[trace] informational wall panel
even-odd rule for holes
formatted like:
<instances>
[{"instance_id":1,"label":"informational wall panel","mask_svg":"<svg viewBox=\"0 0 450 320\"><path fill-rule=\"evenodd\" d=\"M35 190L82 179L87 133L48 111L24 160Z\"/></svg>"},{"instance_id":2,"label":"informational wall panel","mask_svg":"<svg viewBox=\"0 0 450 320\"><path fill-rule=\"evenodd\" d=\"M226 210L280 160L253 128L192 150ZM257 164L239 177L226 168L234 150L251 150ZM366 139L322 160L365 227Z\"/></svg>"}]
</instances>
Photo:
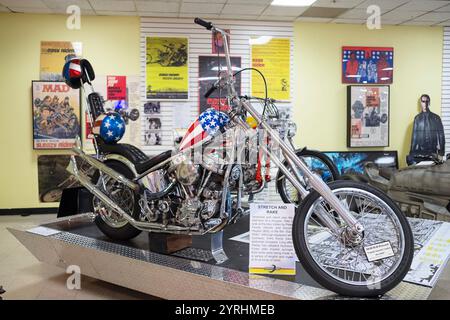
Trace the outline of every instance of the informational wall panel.
<instances>
[{"instance_id":1,"label":"informational wall panel","mask_svg":"<svg viewBox=\"0 0 450 320\"><path fill-rule=\"evenodd\" d=\"M446 154L450 152L450 27L444 27L443 52L443 58L442 81L442 108L441 112L445 135L446 145Z\"/></svg>"}]
</instances>

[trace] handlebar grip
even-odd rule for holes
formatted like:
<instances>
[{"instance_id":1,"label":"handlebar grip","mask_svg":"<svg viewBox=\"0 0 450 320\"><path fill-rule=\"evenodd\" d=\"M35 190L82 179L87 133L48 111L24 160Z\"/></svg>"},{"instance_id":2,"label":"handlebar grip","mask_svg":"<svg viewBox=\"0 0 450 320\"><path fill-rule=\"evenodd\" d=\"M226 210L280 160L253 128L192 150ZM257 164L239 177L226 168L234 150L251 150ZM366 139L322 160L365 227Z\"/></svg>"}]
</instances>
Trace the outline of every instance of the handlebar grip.
<instances>
[{"instance_id":1,"label":"handlebar grip","mask_svg":"<svg viewBox=\"0 0 450 320\"><path fill-rule=\"evenodd\" d=\"M218 88L214 85L212 85L209 90L205 93L204 97L207 98Z\"/></svg>"},{"instance_id":2,"label":"handlebar grip","mask_svg":"<svg viewBox=\"0 0 450 320\"><path fill-rule=\"evenodd\" d=\"M204 27L208 30L212 30L211 29L213 26L211 22L208 22L200 18L195 18L194 20L194 24L195 23Z\"/></svg>"}]
</instances>

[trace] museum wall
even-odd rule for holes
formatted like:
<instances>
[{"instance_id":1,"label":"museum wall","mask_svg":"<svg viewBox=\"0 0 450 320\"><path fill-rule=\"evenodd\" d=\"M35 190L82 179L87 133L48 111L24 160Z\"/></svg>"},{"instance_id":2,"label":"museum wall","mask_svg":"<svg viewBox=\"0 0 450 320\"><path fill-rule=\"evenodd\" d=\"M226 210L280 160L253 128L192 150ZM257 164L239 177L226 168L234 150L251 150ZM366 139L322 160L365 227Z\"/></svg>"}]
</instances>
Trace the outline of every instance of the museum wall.
<instances>
[{"instance_id":1,"label":"museum wall","mask_svg":"<svg viewBox=\"0 0 450 320\"><path fill-rule=\"evenodd\" d=\"M413 119L419 110L418 99L422 93L428 93L431 97L431 111L441 115L441 88L443 27L393 26L385 26L379 30L368 30L365 25L302 23L297 22L294 27L295 43L296 86L299 90L294 90L297 95L294 101L294 114L299 130L296 140L297 144L324 151L363 150L380 150L380 148L348 149L346 142L347 110L346 85L341 83L341 46L370 46L394 48L394 68L393 83L390 87L390 146L382 150L398 150L400 166L406 166L405 157L409 152Z\"/></svg>"},{"instance_id":2,"label":"museum wall","mask_svg":"<svg viewBox=\"0 0 450 320\"><path fill-rule=\"evenodd\" d=\"M381 30L370 31L364 26L311 23L295 23L295 77L294 116L300 130L296 137L297 145L326 151L347 150L346 143L347 108L346 103L346 85L341 83L341 46L373 46L394 47L394 80L391 86L390 115L390 146L384 150L399 150L400 166L406 165L404 159L409 150L412 122L419 109L418 100L421 93L431 94L433 112L440 114L442 55L442 28L424 27L385 27ZM44 154L66 154L68 151L33 151L31 99L31 81L39 79L40 51L40 40L64 40L81 41L83 45L83 55L92 62L98 74L139 75L140 71L139 17L111 17L83 16L81 30L69 30L65 28L66 16L55 15L0 14L0 36L1 50L0 69L2 73L0 80L0 99L2 103L0 117L0 144L2 148L0 160L0 209L11 208L51 207L58 204L40 203L38 192L37 156Z\"/></svg>"},{"instance_id":3,"label":"museum wall","mask_svg":"<svg viewBox=\"0 0 450 320\"><path fill-rule=\"evenodd\" d=\"M98 74L107 74L134 75L139 74L139 17L118 17L82 16L81 30L67 30L66 25L66 16L58 15L0 14L0 46L1 50L0 69L2 73L0 80L0 99L2 103L0 117L0 144L2 149L0 153L0 208L21 208L57 206L57 203L39 203L38 189L37 156L43 154L66 154L68 151L39 151L33 150L32 130L31 81L39 79L40 63L40 40L46 40L63 41L61 40L81 41L83 45L83 55L89 58Z\"/></svg>"}]
</instances>

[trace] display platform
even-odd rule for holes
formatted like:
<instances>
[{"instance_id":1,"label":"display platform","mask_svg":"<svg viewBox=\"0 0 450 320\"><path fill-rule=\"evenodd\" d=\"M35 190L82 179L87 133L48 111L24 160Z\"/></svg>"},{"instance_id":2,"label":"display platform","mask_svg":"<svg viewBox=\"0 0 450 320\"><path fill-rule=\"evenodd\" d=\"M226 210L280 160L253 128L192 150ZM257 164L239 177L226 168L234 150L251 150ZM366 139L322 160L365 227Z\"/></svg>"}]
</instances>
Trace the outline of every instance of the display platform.
<instances>
[{"instance_id":1,"label":"display platform","mask_svg":"<svg viewBox=\"0 0 450 320\"><path fill-rule=\"evenodd\" d=\"M79 266L82 274L165 299L298 299L302 300L321 299L343 299L334 293L322 288L297 264L297 276L261 276L248 274L248 243L234 240L248 231L250 217L245 217L237 224L227 227L223 236L223 247L229 259L218 266L209 251L210 236L194 237L192 247L170 255L159 254L149 251L148 234L144 232L131 241L123 242L111 241L99 231L93 222L93 214L83 214L74 216L56 219L31 229L8 229L39 261L65 268L71 265ZM403 282L379 299L424 300L432 293L432 287Z\"/></svg>"}]
</instances>

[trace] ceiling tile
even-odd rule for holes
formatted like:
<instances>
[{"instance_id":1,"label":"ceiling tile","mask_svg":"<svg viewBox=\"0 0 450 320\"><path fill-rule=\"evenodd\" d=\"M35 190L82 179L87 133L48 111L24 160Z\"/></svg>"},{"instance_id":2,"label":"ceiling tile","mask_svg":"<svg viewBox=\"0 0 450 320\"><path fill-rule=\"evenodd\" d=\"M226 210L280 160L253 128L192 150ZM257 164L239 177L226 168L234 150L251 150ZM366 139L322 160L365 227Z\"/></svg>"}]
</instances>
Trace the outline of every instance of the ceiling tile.
<instances>
[{"instance_id":1,"label":"ceiling tile","mask_svg":"<svg viewBox=\"0 0 450 320\"><path fill-rule=\"evenodd\" d=\"M155 12L163 12L167 13L174 12L178 13L179 11L180 4L176 2L172 2L152 1L135 1L136 7L138 11Z\"/></svg>"},{"instance_id":2,"label":"ceiling tile","mask_svg":"<svg viewBox=\"0 0 450 320\"><path fill-rule=\"evenodd\" d=\"M434 10L434 11L441 12L450 12L450 5L447 5L447 6L439 8L439 9Z\"/></svg>"},{"instance_id":3,"label":"ceiling tile","mask_svg":"<svg viewBox=\"0 0 450 320\"><path fill-rule=\"evenodd\" d=\"M345 12L337 18L342 19L366 19L371 15L369 14L368 14L366 9L352 9Z\"/></svg>"},{"instance_id":4,"label":"ceiling tile","mask_svg":"<svg viewBox=\"0 0 450 320\"><path fill-rule=\"evenodd\" d=\"M81 14L84 15L96 15L96 12L94 10L90 9L81 9ZM56 14L61 14L65 15L67 14L66 9L67 8L56 8L51 10Z\"/></svg>"},{"instance_id":5,"label":"ceiling tile","mask_svg":"<svg viewBox=\"0 0 450 320\"><path fill-rule=\"evenodd\" d=\"M416 21L429 21L440 22L445 21L450 19L450 12L431 12L433 13L428 13L422 16L420 16L414 19Z\"/></svg>"},{"instance_id":6,"label":"ceiling tile","mask_svg":"<svg viewBox=\"0 0 450 320\"><path fill-rule=\"evenodd\" d=\"M216 14L220 14L221 11L223 7L223 4L207 3L209 4L201 3L187 3L183 2L180 9L180 13L195 13L202 14L207 13Z\"/></svg>"},{"instance_id":7,"label":"ceiling tile","mask_svg":"<svg viewBox=\"0 0 450 320\"><path fill-rule=\"evenodd\" d=\"M54 12L49 8L38 8L20 7L8 7L11 11L21 13L27 13L46 14L53 14Z\"/></svg>"},{"instance_id":8,"label":"ceiling tile","mask_svg":"<svg viewBox=\"0 0 450 320\"><path fill-rule=\"evenodd\" d=\"M443 7L447 4L447 1L433 0L413 0L409 2L398 8L402 10L413 11L430 11Z\"/></svg>"},{"instance_id":9,"label":"ceiling tile","mask_svg":"<svg viewBox=\"0 0 450 320\"><path fill-rule=\"evenodd\" d=\"M436 24L436 26L450 26L450 20Z\"/></svg>"},{"instance_id":10,"label":"ceiling tile","mask_svg":"<svg viewBox=\"0 0 450 320\"><path fill-rule=\"evenodd\" d=\"M124 12L116 11L101 11L98 10L96 11L97 15L112 16L136 16L139 14L135 11L133 12L129 12L123 11Z\"/></svg>"},{"instance_id":11,"label":"ceiling tile","mask_svg":"<svg viewBox=\"0 0 450 320\"><path fill-rule=\"evenodd\" d=\"M365 19L343 19L337 18L339 19L335 19L331 22L335 23L346 24L357 24L359 25L367 23Z\"/></svg>"},{"instance_id":12,"label":"ceiling tile","mask_svg":"<svg viewBox=\"0 0 450 320\"><path fill-rule=\"evenodd\" d=\"M305 17L322 18L330 18L334 19L341 15L349 10L350 9L344 8L340 8L320 7L309 7L301 16Z\"/></svg>"},{"instance_id":13,"label":"ceiling tile","mask_svg":"<svg viewBox=\"0 0 450 320\"><path fill-rule=\"evenodd\" d=\"M236 13L243 14L258 15L262 13L262 11L267 7L264 5L242 5L226 4L222 11L222 13L227 14L231 14Z\"/></svg>"},{"instance_id":14,"label":"ceiling tile","mask_svg":"<svg viewBox=\"0 0 450 320\"><path fill-rule=\"evenodd\" d=\"M193 3L211 3L224 4L228 1L226 0L183 0L179 0L180 2Z\"/></svg>"},{"instance_id":15,"label":"ceiling tile","mask_svg":"<svg viewBox=\"0 0 450 320\"><path fill-rule=\"evenodd\" d=\"M163 17L176 18L178 17L178 13L170 13L156 12L152 12L140 11L136 14L140 16L151 17Z\"/></svg>"},{"instance_id":16,"label":"ceiling tile","mask_svg":"<svg viewBox=\"0 0 450 320\"><path fill-rule=\"evenodd\" d=\"M300 17L296 19L296 21L309 22L314 22L327 23L332 21L334 19L328 18L323 18L305 17Z\"/></svg>"},{"instance_id":17,"label":"ceiling tile","mask_svg":"<svg viewBox=\"0 0 450 320\"><path fill-rule=\"evenodd\" d=\"M352 8L360 4L364 0L337 0L339 1L331 0L318 0L311 5L314 7L321 7L342 8Z\"/></svg>"},{"instance_id":18,"label":"ceiling tile","mask_svg":"<svg viewBox=\"0 0 450 320\"><path fill-rule=\"evenodd\" d=\"M135 11L136 9L134 2L135 1L129 0L90 0L90 2L94 10L105 11Z\"/></svg>"},{"instance_id":19,"label":"ceiling tile","mask_svg":"<svg viewBox=\"0 0 450 320\"><path fill-rule=\"evenodd\" d=\"M397 19L395 20L382 20L382 26L385 25L397 25L405 21L404 19Z\"/></svg>"},{"instance_id":20,"label":"ceiling tile","mask_svg":"<svg viewBox=\"0 0 450 320\"><path fill-rule=\"evenodd\" d=\"M253 4L264 5L268 5L274 0L228 0L227 3L230 4Z\"/></svg>"},{"instance_id":21,"label":"ceiling tile","mask_svg":"<svg viewBox=\"0 0 450 320\"><path fill-rule=\"evenodd\" d=\"M407 20L412 19L417 17L426 13L426 11L405 11L398 8L385 14L383 14L381 18L383 23L383 19L390 20L402 20L400 19Z\"/></svg>"},{"instance_id":22,"label":"ceiling tile","mask_svg":"<svg viewBox=\"0 0 450 320\"><path fill-rule=\"evenodd\" d=\"M293 21L298 17L296 16L265 16L261 15L261 16L257 18L257 20L270 21Z\"/></svg>"},{"instance_id":23,"label":"ceiling tile","mask_svg":"<svg viewBox=\"0 0 450 320\"><path fill-rule=\"evenodd\" d=\"M416 21L412 20L414 21L407 21L401 24L402 25L406 25L423 26L431 26L437 22L425 21Z\"/></svg>"},{"instance_id":24,"label":"ceiling tile","mask_svg":"<svg viewBox=\"0 0 450 320\"><path fill-rule=\"evenodd\" d=\"M257 20L259 16L257 15L241 15L225 14L221 14L219 18L222 19L229 19L231 20L236 18L236 19L247 20ZM238 16L240 18L237 18Z\"/></svg>"},{"instance_id":25,"label":"ceiling tile","mask_svg":"<svg viewBox=\"0 0 450 320\"><path fill-rule=\"evenodd\" d=\"M80 9L85 9L92 10L92 8L88 0L42 0L43 3L48 7L52 9L66 9L68 6L73 5L80 7Z\"/></svg>"},{"instance_id":26,"label":"ceiling tile","mask_svg":"<svg viewBox=\"0 0 450 320\"><path fill-rule=\"evenodd\" d=\"M47 7L42 1L38 0L0 0L0 4L7 7L12 8L10 7L21 8L47 8Z\"/></svg>"},{"instance_id":27,"label":"ceiling tile","mask_svg":"<svg viewBox=\"0 0 450 320\"><path fill-rule=\"evenodd\" d=\"M181 18L193 18L198 17L198 14L194 13L180 13L179 16ZM202 14L201 18L206 19L215 19L219 18L219 16L218 14L214 14L208 13L206 14Z\"/></svg>"},{"instance_id":28,"label":"ceiling tile","mask_svg":"<svg viewBox=\"0 0 450 320\"><path fill-rule=\"evenodd\" d=\"M295 7L275 6L270 6L262 13L262 15L279 16L297 16L301 14L309 8L310 7Z\"/></svg>"},{"instance_id":29,"label":"ceiling tile","mask_svg":"<svg viewBox=\"0 0 450 320\"><path fill-rule=\"evenodd\" d=\"M411 0L367 0L356 7L358 8L366 8L371 5L378 5L380 8L382 12L390 11L391 10L410 1Z\"/></svg>"}]
</instances>

